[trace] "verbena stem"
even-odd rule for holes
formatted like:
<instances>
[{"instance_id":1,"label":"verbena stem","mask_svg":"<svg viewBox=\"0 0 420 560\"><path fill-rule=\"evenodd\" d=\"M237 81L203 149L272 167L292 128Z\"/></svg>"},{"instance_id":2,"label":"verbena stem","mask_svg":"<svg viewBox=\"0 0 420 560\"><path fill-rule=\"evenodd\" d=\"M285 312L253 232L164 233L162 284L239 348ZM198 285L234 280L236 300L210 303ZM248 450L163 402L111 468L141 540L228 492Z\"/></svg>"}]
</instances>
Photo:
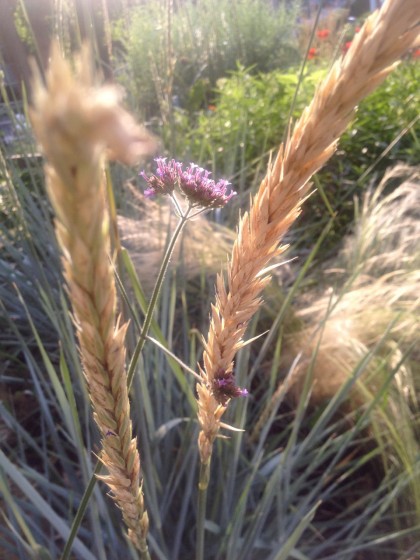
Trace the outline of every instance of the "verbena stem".
<instances>
[{"instance_id":1,"label":"verbena stem","mask_svg":"<svg viewBox=\"0 0 420 560\"><path fill-rule=\"evenodd\" d=\"M200 467L198 490L198 502L197 525L196 548L196 560L204 560L204 551L205 529L205 519L207 499L207 492L209 483L211 459L206 463L201 462Z\"/></svg>"},{"instance_id":2,"label":"verbena stem","mask_svg":"<svg viewBox=\"0 0 420 560\"><path fill-rule=\"evenodd\" d=\"M141 332L131 360L127 381L129 390L131 386L135 371L135 366L141 353L147 338L156 305L159 295L175 245L178 238L188 220L191 209L190 205L185 213L181 215L179 221L166 250L153 291L148 307Z\"/></svg>"},{"instance_id":3,"label":"verbena stem","mask_svg":"<svg viewBox=\"0 0 420 560\"><path fill-rule=\"evenodd\" d=\"M191 206L189 206L185 212L181 215L176 228L166 249L158 275L148 307L139 339L133 354L128 371L127 378L128 389L132 388L131 387L138 360L140 356L146 340L160 292L176 242L190 216ZM61 560L68 560L74 540L86 511L90 499L97 481L96 475L101 471L102 462L98 461L88 485L85 491L72 525L69 536L66 543ZM147 550L142 555L142 560L150 560L150 556Z\"/></svg>"}]
</instances>

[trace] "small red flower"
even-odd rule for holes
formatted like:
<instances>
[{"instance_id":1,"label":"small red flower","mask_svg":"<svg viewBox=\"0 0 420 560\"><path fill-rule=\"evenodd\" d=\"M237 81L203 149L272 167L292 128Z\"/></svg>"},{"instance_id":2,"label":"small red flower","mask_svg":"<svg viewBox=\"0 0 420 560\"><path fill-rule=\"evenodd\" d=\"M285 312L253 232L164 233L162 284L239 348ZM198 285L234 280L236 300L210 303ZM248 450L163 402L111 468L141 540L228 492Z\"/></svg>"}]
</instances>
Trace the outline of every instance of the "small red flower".
<instances>
[{"instance_id":1,"label":"small red flower","mask_svg":"<svg viewBox=\"0 0 420 560\"><path fill-rule=\"evenodd\" d=\"M345 54L349 49L352 43L352 41L347 41L344 45L342 50Z\"/></svg>"},{"instance_id":2,"label":"small red flower","mask_svg":"<svg viewBox=\"0 0 420 560\"><path fill-rule=\"evenodd\" d=\"M412 58L416 59L419 58L420 58L420 48L415 49L412 53Z\"/></svg>"},{"instance_id":3,"label":"small red flower","mask_svg":"<svg viewBox=\"0 0 420 560\"><path fill-rule=\"evenodd\" d=\"M307 57L309 61L317 56L317 52L316 48L313 47L309 49L308 55Z\"/></svg>"},{"instance_id":4,"label":"small red flower","mask_svg":"<svg viewBox=\"0 0 420 560\"><path fill-rule=\"evenodd\" d=\"M322 40L327 39L330 33L330 30L328 29L322 29L317 31L317 37Z\"/></svg>"},{"instance_id":5,"label":"small red flower","mask_svg":"<svg viewBox=\"0 0 420 560\"><path fill-rule=\"evenodd\" d=\"M359 32L361 28L358 26L355 28L355 33L358 33Z\"/></svg>"},{"instance_id":6,"label":"small red flower","mask_svg":"<svg viewBox=\"0 0 420 560\"><path fill-rule=\"evenodd\" d=\"M208 110L213 112L216 111L216 105L211 104L207 106Z\"/></svg>"}]
</instances>

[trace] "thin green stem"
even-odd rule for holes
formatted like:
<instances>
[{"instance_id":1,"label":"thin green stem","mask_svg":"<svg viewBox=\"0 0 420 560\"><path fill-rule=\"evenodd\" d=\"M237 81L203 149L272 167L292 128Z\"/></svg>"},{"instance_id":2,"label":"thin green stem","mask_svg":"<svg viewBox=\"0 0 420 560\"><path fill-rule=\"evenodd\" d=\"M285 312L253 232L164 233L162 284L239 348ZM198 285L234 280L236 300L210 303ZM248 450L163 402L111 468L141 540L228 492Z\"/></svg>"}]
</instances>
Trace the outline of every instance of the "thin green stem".
<instances>
[{"instance_id":1,"label":"thin green stem","mask_svg":"<svg viewBox=\"0 0 420 560\"><path fill-rule=\"evenodd\" d=\"M175 195L172 195L171 198L176 210L176 212L179 218L182 218L183 214L182 208ZM190 210L190 208L188 211L189 214ZM191 218L190 214L189 217L190 218Z\"/></svg>"},{"instance_id":2,"label":"thin green stem","mask_svg":"<svg viewBox=\"0 0 420 560\"><path fill-rule=\"evenodd\" d=\"M135 349L129 365L127 383L130 390L135 371L135 367L147 339L148 334L152 321L154 312L159 295L175 245L177 240L189 217L191 207L189 207L181 217L169 243L162 261L159 272L147 310L142 329Z\"/></svg>"},{"instance_id":3,"label":"thin green stem","mask_svg":"<svg viewBox=\"0 0 420 560\"><path fill-rule=\"evenodd\" d=\"M205 521L207 498L207 493L210 476L210 469L211 459L206 463L201 463L200 468L198 491L198 502L197 525L196 552L196 560L204 560L205 523Z\"/></svg>"},{"instance_id":4,"label":"thin green stem","mask_svg":"<svg viewBox=\"0 0 420 560\"><path fill-rule=\"evenodd\" d=\"M64 548L61 560L67 560L69 559L74 539L75 539L78 529L82 521L89 502L97 481L97 476L100 472L103 465L101 461L98 460L96 464L91 478L83 496L71 527L70 533ZM147 547L146 550L139 552L141 560L152 560Z\"/></svg>"},{"instance_id":5,"label":"thin green stem","mask_svg":"<svg viewBox=\"0 0 420 560\"><path fill-rule=\"evenodd\" d=\"M70 554L74 539L76 536L79 527L83 518L89 501L94 489L97 480L96 476L100 473L102 465L102 461L98 461L95 467L94 471L87 487L81 501L72 525L71 530L62 554L61 560L68 560Z\"/></svg>"},{"instance_id":6,"label":"thin green stem","mask_svg":"<svg viewBox=\"0 0 420 560\"><path fill-rule=\"evenodd\" d=\"M146 548L145 550L140 552L140 556L141 560L151 560L151 557L146 543Z\"/></svg>"},{"instance_id":7,"label":"thin green stem","mask_svg":"<svg viewBox=\"0 0 420 560\"><path fill-rule=\"evenodd\" d=\"M288 136L290 132L292 125L293 114L295 107L300 87L303 81L304 77L304 72L308 59L309 51L313 42L315 36L315 32L317 28L318 22L320 18L323 6L323 0L321 0L317 12L315 20L312 27L311 35L309 40L304 58L302 63L299 75L298 82L295 89L293 98L291 103L288 117L287 122L288 124L284 131L283 138L283 143L285 143Z\"/></svg>"}]
</instances>

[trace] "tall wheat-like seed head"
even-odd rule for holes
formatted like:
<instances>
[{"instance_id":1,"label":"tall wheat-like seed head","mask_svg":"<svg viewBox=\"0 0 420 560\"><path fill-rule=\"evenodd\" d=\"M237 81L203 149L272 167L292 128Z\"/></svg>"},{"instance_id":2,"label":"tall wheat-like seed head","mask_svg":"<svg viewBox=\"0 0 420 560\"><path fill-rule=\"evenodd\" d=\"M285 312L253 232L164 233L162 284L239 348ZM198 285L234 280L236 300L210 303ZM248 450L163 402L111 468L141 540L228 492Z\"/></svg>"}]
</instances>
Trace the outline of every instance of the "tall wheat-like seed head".
<instances>
[{"instance_id":1,"label":"tall wheat-like seed head","mask_svg":"<svg viewBox=\"0 0 420 560\"><path fill-rule=\"evenodd\" d=\"M233 372L235 354L243 346L243 337L250 319L261 304L261 293L271 278L266 270L271 260L284 250L280 243L284 235L300 213L302 203L307 195L311 176L324 165L334 152L338 141L353 116L357 104L386 78L395 66L398 60L418 39L417 23L420 17L419 0L386 0L381 9L370 16L354 39L346 55L337 61L317 90L312 101L295 125L285 144L281 145L274 163L270 166L248 211L240 221L237 236L228 267L226 282L221 275L217 280L215 305L212 306L210 328L206 339L201 382L198 386L198 418L200 423L199 448L202 463L207 464L210 459L214 440L220 430L220 420L228 404L217 399L214 389L219 372Z\"/></svg>"},{"instance_id":2,"label":"tall wheat-like seed head","mask_svg":"<svg viewBox=\"0 0 420 560\"><path fill-rule=\"evenodd\" d=\"M120 106L120 93L114 87L96 87L87 48L79 59L75 76L55 44L44 87L39 74L35 76L31 117L34 130L46 158L45 169L48 193L54 209L56 233L63 255L62 261L80 346L80 352L95 419L102 436L102 452L100 457L109 474L100 478L107 483L127 525L129 537L140 551L147 551L148 517L144 507L140 473L140 461L136 441L133 437L127 386L124 339L127 325L121 324L116 309L116 291L110 252L109 224L104 179L105 150L113 157L127 163L134 163L138 157L153 150L156 145L148 133L141 129Z\"/></svg>"}]
</instances>

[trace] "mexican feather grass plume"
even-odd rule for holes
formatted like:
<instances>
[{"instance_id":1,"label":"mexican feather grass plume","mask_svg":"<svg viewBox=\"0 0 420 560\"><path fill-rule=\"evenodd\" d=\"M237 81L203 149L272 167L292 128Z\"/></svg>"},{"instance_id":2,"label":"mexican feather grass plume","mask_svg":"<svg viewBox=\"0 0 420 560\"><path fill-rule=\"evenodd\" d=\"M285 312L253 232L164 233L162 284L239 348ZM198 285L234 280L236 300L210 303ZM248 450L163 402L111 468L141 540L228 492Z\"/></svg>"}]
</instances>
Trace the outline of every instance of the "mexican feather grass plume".
<instances>
[{"instance_id":1,"label":"mexican feather grass plume","mask_svg":"<svg viewBox=\"0 0 420 560\"><path fill-rule=\"evenodd\" d=\"M105 149L111 157L132 164L142 155L154 150L154 141L119 105L120 92L110 87L95 87L87 48L79 59L75 76L55 45L53 49L45 88L38 73L35 75L31 118L36 135L47 161L45 167L47 190L55 212L56 234L63 253L62 261L75 321L85 375L96 422L102 436L101 460L109 474L100 477L109 487L127 525L129 537L136 547L148 557L146 539L148 528L148 517L144 507L140 470L140 461L136 441L133 437L127 386L124 339L127 325L122 325L116 311L116 291L110 252L109 229L104 176Z\"/></svg>"},{"instance_id":2,"label":"mexican feather grass plume","mask_svg":"<svg viewBox=\"0 0 420 560\"><path fill-rule=\"evenodd\" d=\"M209 464L214 441L219 432L221 419L229 400L218 399L218 388L233 371L235 354L243 345L243 337L249 321L261 303L261 292L270 280L269 269L270 261L285 250L279 243L300 212L301 206L307 195L311 176L325 164L335 151L337 143L353 116L357 104L384 80L398 63L398 59L418 40L419 0L387 0L379 11L373 13L356 35L346 55L335 62L328 74L317 90L312 101L295 125L286 142L280 148L247 212L240 221L237 236L228 266L226 282L220 275L217 281L215 303L212 307L210 328L205 343L201 381L198 385L198 416L201 429L198 443L202 465Z\"/></svg>"}]
</instances>

